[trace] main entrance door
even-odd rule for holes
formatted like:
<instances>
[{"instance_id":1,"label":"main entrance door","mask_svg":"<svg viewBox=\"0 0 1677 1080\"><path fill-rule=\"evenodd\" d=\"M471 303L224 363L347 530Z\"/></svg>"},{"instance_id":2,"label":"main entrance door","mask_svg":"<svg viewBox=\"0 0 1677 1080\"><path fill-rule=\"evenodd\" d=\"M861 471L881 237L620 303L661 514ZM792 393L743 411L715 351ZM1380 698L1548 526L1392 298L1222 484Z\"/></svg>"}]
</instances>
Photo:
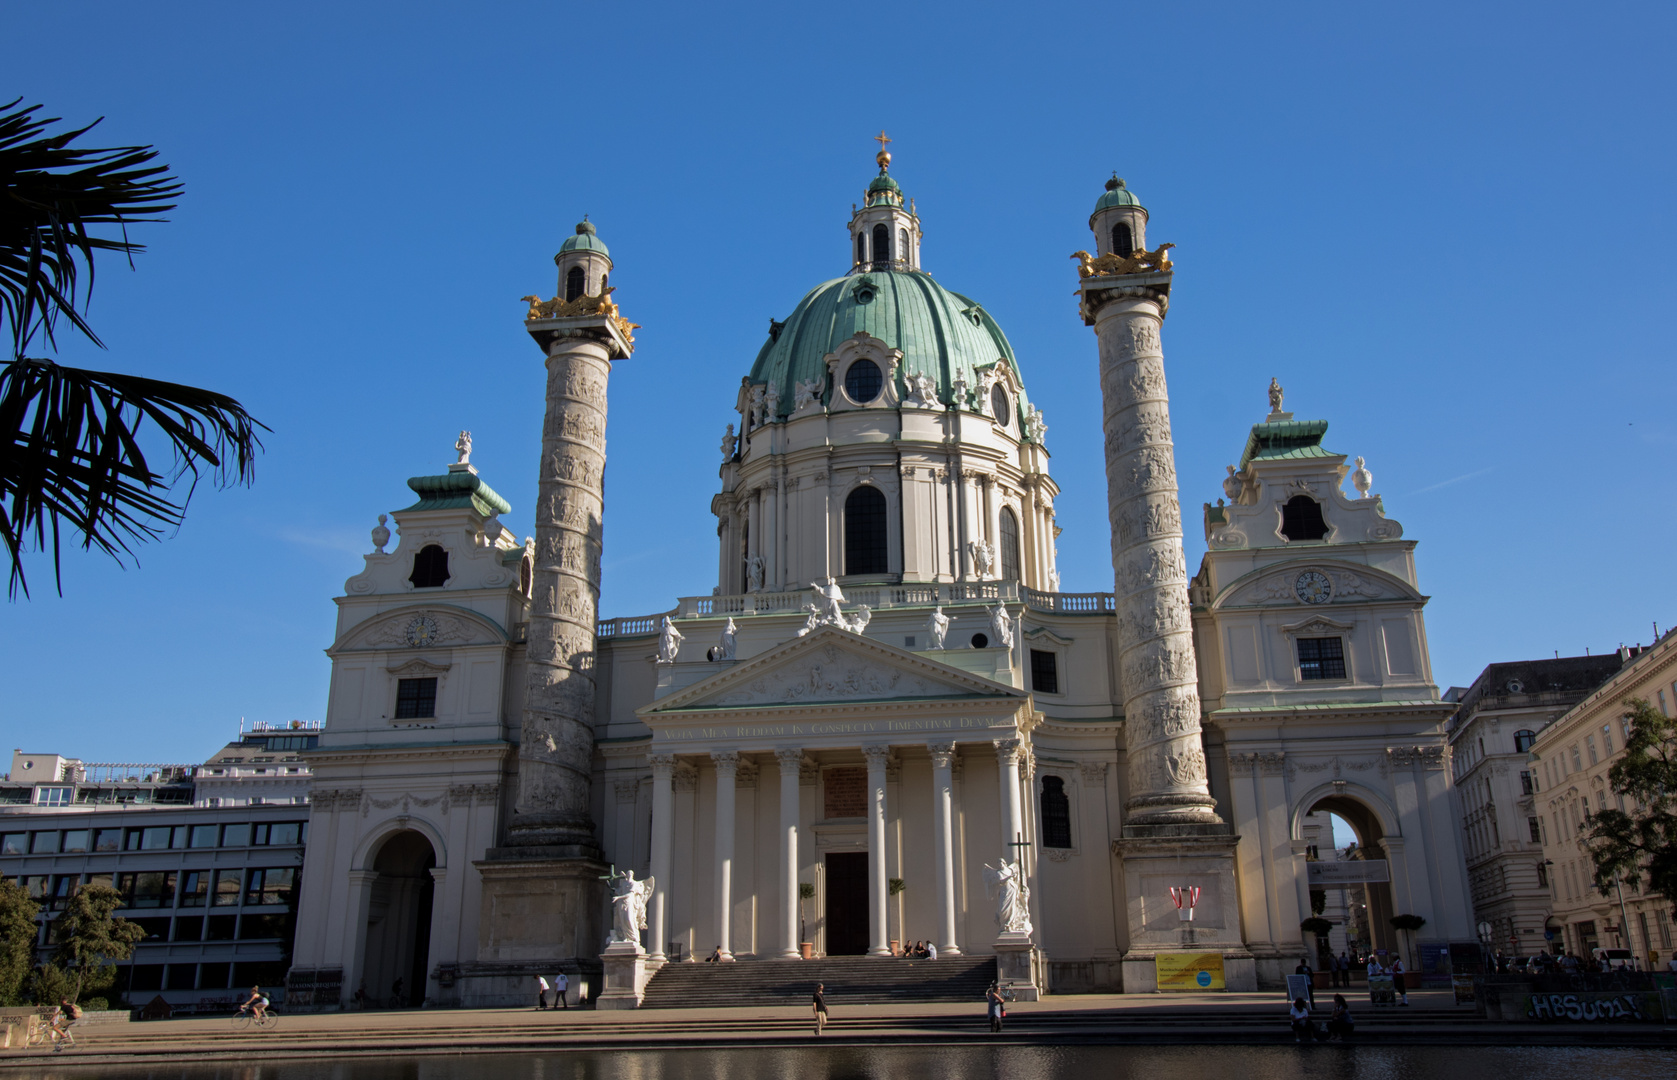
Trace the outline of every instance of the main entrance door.
<instances>
[{"instance_id":1,"label":"main entrance door","mask_svg":"<svg viewBox=\"0 0 1677 1080\"><path fill-rule=\"evenodd\" d=\"M825 883L826 955L865 955L868 947L869 918L867 888L868 854L861 853L826 853L825 858Z\"/></svg>"}]
</instances>

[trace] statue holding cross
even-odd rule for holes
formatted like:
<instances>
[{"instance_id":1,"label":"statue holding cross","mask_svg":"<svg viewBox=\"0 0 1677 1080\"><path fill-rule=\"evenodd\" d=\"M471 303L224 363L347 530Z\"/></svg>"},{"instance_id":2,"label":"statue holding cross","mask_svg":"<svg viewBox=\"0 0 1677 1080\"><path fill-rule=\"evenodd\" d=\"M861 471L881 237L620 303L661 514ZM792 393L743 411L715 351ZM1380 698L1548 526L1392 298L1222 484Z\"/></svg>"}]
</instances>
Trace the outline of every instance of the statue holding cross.
<instances>
[{"instance_id":1,"label":"statue holding cross","mask_svg":"<svg viewBox=\"0 0 1677 1080\"><path fill-rule=\"evenodd\" d=\"M1003 858L995 868L985 863L984 872L987 895L996 901L996 923L1003 933L1031 934L1032 930L1029 914L1029 889L1024 880L1023 860L1013 861ZM1019 839L1008 846L1026 843Z\"/></svg>"},{"instance_id":2,"label":"statue holding cross","mask_svg":"<svg viewBox=\"0 0 1677 1080\"><path fill-rule=\"evenodd\" d=\"M639 946L640 932L647 927L646 910L651 893L655 885L655 878L651 877L638 882L631 870L617 872L614 863L609 873L600 879L609 882L612 892L613 926L608 939L608 945L624 942Z\"/></svg>"}]
</instances>

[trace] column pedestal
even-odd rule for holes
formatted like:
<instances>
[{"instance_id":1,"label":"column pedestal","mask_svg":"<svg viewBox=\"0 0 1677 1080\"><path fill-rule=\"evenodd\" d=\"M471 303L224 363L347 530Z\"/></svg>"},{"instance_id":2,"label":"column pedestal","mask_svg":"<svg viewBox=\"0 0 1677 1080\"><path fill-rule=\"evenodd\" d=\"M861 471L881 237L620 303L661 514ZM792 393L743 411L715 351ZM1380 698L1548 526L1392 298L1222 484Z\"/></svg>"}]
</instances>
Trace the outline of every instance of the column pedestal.
<instances>
[{"instance_id":1,"label":"column pedestal","mask_svg":"<svg viewBox=\"0 0 1677 1080\"><path fill-rule=\"evenodd\" d=\"M644 990L648 975L646 968L646 954L640 945L634 942L615 942L600 955L603 968L604 988L595 1000L595 1007L600 1010L617 1010L638 1008L644 997Z\"/></svg>"},{"instance_id":2,"label":"column pedestal","mask_svg":"<svg viewBox=\"0 0 1677 1080\"><path fill-rule=\"evenodd\" d=\"M1040 954L1028 934L1004 931L993 945L997 959L997 978L999 989L1012 992L1014 1001L1039 1001L1038 972Z\"/></svg>"},{"instance_id":3,"label":"column pedestal","mask_svg":"<svg viewBox=\"0 0 1677 1080\"><path fill-rule=\"evenodd\" d=\"M1235 849L1239 839L1224 825L1186 825L1124 826L1121 839L1113 841L1113 850L1122 862L1130 943L1121 963L1123 993L1142 993L1157 990L1156 959L1159 953L1194 952L1221 952L1226 990L1247 992L1258 990L1255 960L1242 941L1235 871ZM1169 889L1195 885L1202 890L1191 924L1181 919ZM1184 939L1183 927L1191 925L1191 939Z\"/></svg>"}]
</instances>

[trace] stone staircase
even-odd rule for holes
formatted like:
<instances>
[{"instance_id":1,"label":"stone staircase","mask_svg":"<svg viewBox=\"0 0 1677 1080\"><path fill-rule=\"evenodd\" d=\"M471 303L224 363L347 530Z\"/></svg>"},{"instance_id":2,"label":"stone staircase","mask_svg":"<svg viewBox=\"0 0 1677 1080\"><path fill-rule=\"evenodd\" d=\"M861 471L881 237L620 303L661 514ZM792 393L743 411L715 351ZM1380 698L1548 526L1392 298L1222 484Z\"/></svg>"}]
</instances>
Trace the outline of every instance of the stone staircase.
<instances>
[{"instance_id":1,"label":"stone staircase","mask_svg":"<svg viewBox=\"0 0 1677 1080\"><path fill-rule=\"evenodd\" d=\"M642 1008L696 1008L781 1005L808 1006L817 983L823 983L829 1004L888 1004L900 1002L982 1002L986 988L997 976L994 956L944 958L934 961L895 958L837 957L804 961L753 960L728 963L673 963L664 965L647 983Z\"/></svg>"}]
</instances>

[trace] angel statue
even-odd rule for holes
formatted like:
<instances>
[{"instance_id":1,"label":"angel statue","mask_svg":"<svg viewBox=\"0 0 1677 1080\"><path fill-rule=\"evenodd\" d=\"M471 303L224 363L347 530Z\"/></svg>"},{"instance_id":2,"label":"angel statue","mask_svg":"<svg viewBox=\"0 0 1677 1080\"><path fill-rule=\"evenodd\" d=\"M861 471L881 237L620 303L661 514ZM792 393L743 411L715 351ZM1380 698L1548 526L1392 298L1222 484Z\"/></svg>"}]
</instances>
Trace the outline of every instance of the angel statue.
<instances>
[{"instance_id":1,"label":"angel statue","mask_svg":"<svg viewBox=\"0 0 1677 1080\"><path fill-rule=\"evenodd\" d=\"M824 388L824 379L817 378L810 380L796 380L794 388L794 411L799 412L819 405L819 398Z\"/></svg>"},{"instance_id":2,"label":"angel statue","mask_svg":"<svg viewBox=\"0 0 1677 1080\"><path fill-rule=\"evenodd\" d=\"M676 662L678 651L684 636L674 625L670 617L666 615L661 619L659 643L656 662L660 664L672 664Z\"/></svg>"},{"instance_id":3,"label":"angel statue","mask_svg":"<svg viewBox=\"0 0 1677 1080\"><path fill-rule=\"evenodd\" d=\"M472 437L470 431L460 431L455 446L457 453L457 464L464 465L469 464L472 450Z\"/></svg>"},{"instance_id":4,"label":"angel statue","mask_svg":"<svg viewBox=\"0 0 1677 1080\"><path fill-rule=\"evenodd\" d=\"M640 932L647 928L646 910L651 893L655 885L655 877L649 877L638 882L631 870L607 876L612 890L613 925L608 940L608 944L624 942L640 946Z\"/></svg>"},{"instance_id":5,"label":"angel statue","mask_svg":"<svg viewBox=\"0 0 1677 1080\"><path fill-rule=\"evenodd\" d=\"M951 623L956 619L944 614L939 604L929 618L926 625L931 645L931 649L940 650L944 649L945 639Z\"/></svg>"},{"instance_id":6,"label":"angel statue","mask_svg":"<svg viewBox=\"0 0 1677 1080\"><path fill-rule=\"evenodd\" d=\"M1024 881L1021 864L1003 858L995 868L985 863L984 870L987 896L996 901L996 922L1001 932L1029 935L1032 931L1028 908L1029 890Z\"/></svg>"}]
</instances>

